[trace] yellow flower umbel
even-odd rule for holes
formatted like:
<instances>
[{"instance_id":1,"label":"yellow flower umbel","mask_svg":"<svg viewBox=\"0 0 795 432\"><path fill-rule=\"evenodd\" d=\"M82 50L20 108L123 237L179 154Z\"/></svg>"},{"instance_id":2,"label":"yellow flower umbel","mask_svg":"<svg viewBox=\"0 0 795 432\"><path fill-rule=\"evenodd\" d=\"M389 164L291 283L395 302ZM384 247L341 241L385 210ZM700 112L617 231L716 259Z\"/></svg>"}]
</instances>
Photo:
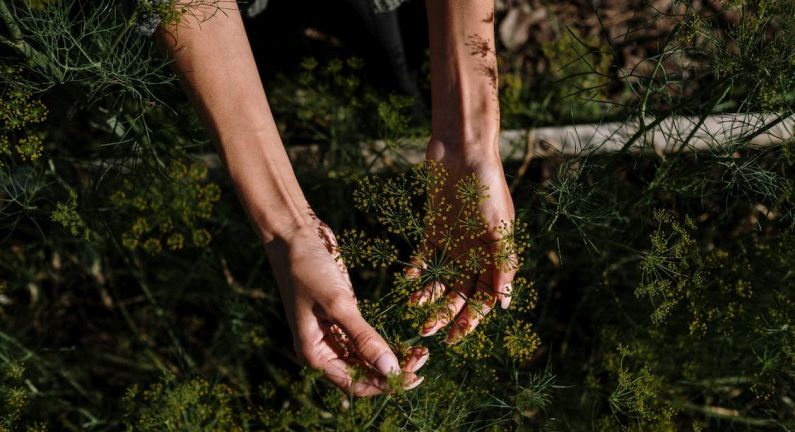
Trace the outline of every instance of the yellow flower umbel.
<instances>
[{"instance_id":1,"label":"yellow flower umbel","mask_svg":"<svg viewBox=\"0 0 795 432\"><path fill-rule=\"evenodd\" d=\"M531 323L517 320L505 330L504 337L504 346L510 358L522 362L529 361L540 344L540 339L534 331Z\"/></svg>"},{"instance_id":2,"label":"yellow flower umbel","mask_svg":"<svg viewBox=\"0 0 795 432\"><path fill-rule=\"evenodd\" d=\"M168 175L145 184L134 184L133 181L141 182L138 178L129 177L122 181L119 189L111 193L111 202L116 209L127 213L131 222L122 234L122 243L125 248L135 250L139 248L151 255L158 255L165 251L176 252L184 249L188 245L198 248L208 247L212 239L212 235L203 225L212 215L214 206L221 199L221 189L216 183L206 182L207 174L207 166L198 162L188 165L178 161L173 161L168 171Z\"/></svg>"},{"instance_id":3,"label":"yellow flower umbel","mask_svg":"<svg viewBox=\"0 0 795 432\"><path fill-rule=\"evenodd\" d=\"M42 156L44 149L44 132L32 130L32 126L40 124L46 119L48 112L47 107L28 90L14 84L6 85L4 90L0 91L0 156L13 156L12 149L18 158L23 161L35 161ZM19 80L21 71L12 67L0 67L0 81L7 83L12 83ZM0 165L4 164L0 159Z\"/></svg>"},{"instance_id":4,"label":"yellow flower umbel","mask_svg":"<svg viewBox=\"0 0 795 432\"><path fill-rule=\"evenodd\" d=\"M478 275L487 274L494 265L503 271L518 270L528 241L525 225L520 222L504 221L496 227L489 226L482 214L481 207L488 198L488 190L474 174L463 176L450 187L448 173L441 163L429 161L390 178L369 177L359 180L353 200L359 209L377 220L392 238L401 239L405 246L399 249L386 238L371 238L360 230L345 230L340 237L340 257L350 269L369 262L374 269L384 269L394 263L402 266L405 270L393 273L392 290L375 301L368 302L368 312L385 334L396 334L395 338L414 338L429 320L453 318L445 299L449 296L460 295L466 299L465 313L481 318L477 328L459 328L457 322L452 325L456 343L441 345L458 364L467 360L482 360L504 349L508 357L522 361L529 359L539 345L539 339L529 322L516 320L508 313L487 313L493 306L494 298L482 289L475 289L469 296L449 288L464 286ZM520 276L514 282L510 312L528 314L535 306L537 294L533 286ZM400 259L398 250L412 250L411 259ZM503 347L495 346L498 341L505 342ZM407 327L412 331L406 335Z\"/></svg>"}]
</instances>

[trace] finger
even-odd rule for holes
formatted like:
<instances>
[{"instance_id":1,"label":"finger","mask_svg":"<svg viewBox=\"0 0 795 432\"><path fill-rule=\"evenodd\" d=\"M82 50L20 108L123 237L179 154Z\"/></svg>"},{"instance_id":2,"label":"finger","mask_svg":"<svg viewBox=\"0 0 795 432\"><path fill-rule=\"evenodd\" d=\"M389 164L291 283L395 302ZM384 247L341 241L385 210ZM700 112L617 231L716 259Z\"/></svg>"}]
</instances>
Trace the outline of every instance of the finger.
<instances>
[{"instance_id":1,"label":"finger","mask_svg":"<svg viewBox=\"0 0 795 432\"><path fill-rule=\"evenodd\" d=\"M330 359L327 361L319 364L317 368L323 371L325 377L331 382L347 393L359 397L363 397L379 395L385 392L387 387L385 382L381 379L374 377L368 377L364 379L354 380L348 371L351 364L341 359Z\"/></svg>"},{"instance_id":2,"label":"finger","mask_svg":"<svg viewBox=\"0 0 795 432\"><path fill-rule=\"evenodd\" d=\"M371 368L356 358L339 358L333 347L324 340L323 341L305 348L299 352L301 359L307 366L323 372L326 379L347 393L356 396L371 396L383 393L389 388L383 378L377 377L367 372ZM350 372L355 368L366 372L362 379L354 380Z\"/></svg>"},{"instance_id":3,"label":"finger","mask_svg":"<svg viewBox=\"0 0 795 432\"><path fill-rule=\"evenodd\" d=\"M404 268L404 273L407 278L412 279L416 278L420 276L423 270L427 268L427 264L420 258L414 255L409 261L409 265Z\"/></svg>"},{"instance_id":4,"label":"finger","mask_svg":"<svg viewBox=\"0 0 795 432\"><path fill-rule=\"evenodd\" d=\"M411 305L421 306L430 301L432 303L443 297L444 293L447 291L447 287L442 282L436 281L432 281L427 283L424 288L413 293L410 297L409 301Z\"/></svg>"},{"instance_id":5,"label":"finger","mask_svg":"<svg viewBox=\"0 0 795 432\"><path fill-rule=\"evenodd\" d=\"M434 334L440 329L447 325L464 307L468 296L464 292L457 290L451 290L447 295L444 306L425 322L420 332L420 336L430 336Z\"/></svg>"},{"instance_id":6,"label":"finger","mask_svg":"<svg viewBox=\"0 0 795 432\"><path fill-rule=\"evenodd\" d=\"M428 348L420 346L416 346L409 349L408 353L402 362L402 370L406 372L410 372L414 373L427 363L430 354Z\"/></svg>"},{"instance_id":7,"label":"finger","mask_svg":"<svg viewBox=\"0 0 795 432\"><path fill-rule=\"evenodd\" d=\"M497 299L496 295L487 287L481 287L473 297L468 301L466 306L456 318L449 331L446 341L449 343L455 343L465 336L471 333L485 316L493 309Z\"/></svg>"},{"instance_id":8,"label":"finger","mask_svg":"<svg viewBox=\"0 0 795 432\"><path fill-rule=\"evenodd\" d=\"M508 260L509 262L496 269L493 275L492 286L497 295L497 299L500 303L501 309L508 309L512 299L513 286L512 285L515 275L518 269L516 264L517 260L515 255L511 255Z\"/></svg>"},{"instance_id":9,"label":"finger","mask_svg":"<svg viewBox=\"0 0 795 432\"><path fill-rule=\"evenodd\" d=\"M420 277L423 270L428 267L422 259L415 255L411 257L408 266L404 267L404 274L407 279L416 279ZM425 293L425 289L419 290L412 293L409 298L409 305L421 305L425 303L428 297Z\"/></svg>"},{"instance_id":10,"label":"finger","mask_svg":"<svg viewBox=\"0 0 795 432\"><path fill-rule=\"evenodd\" d=\"M340 311L331 315L336 321L345 331L349 336L358 358L364 361L373 367L378 371L385 376L398 373L400 372L400 365L396 356L392 351L386 342L364 319L357 309Z\"/></svg>"},{"instance_id":11,"label":"finger","mask_svg":"<svg viewBox=\"0 0 795 432\"><path fill-rule=\"evenodd\" d=\"M424 381L424 377L418 376L414 374L406 372L408 373L404 373L403 380L404 384L403 389L407 391L415 388L421 384Z\"/></svg>"}]
</instances>

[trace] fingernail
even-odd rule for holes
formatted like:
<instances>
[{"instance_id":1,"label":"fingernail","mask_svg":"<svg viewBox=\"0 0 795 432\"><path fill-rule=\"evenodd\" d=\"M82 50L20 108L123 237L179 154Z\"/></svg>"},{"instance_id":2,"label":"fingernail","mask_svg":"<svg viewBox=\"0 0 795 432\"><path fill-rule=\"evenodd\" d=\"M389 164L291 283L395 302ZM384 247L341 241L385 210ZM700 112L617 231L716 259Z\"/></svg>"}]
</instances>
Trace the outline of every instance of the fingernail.
<instances>
[{"instance_id":1,"label":"fingernail","mask_svg":"<svg viewBox=\"0 0 795 432\"><path fill-rule=\"evenodd\" d=\"M388 375L398 373L400 370L400 366L398 361L394 354L390 353L385 353L378 358L374 364L375 368L383 374Z\"/></svg>"},{"instance_id":2,"label":"fingernail","mask_svg":"<svg viewBox=\"0 0 795 432\"><path fill-rule=\"evenodd\" d=\"M437 326L426 326L428 325L424 326L423 327L420 332L420 336L426 337L429 336L433 335L438 331L439 327Z\"/></svg>"},{"instance_id":3,"label":"fingernail","mask_svg":"<svg viewBox=\"0 0 795 432\"><path fill-rule=\"evenodd\" d=\"M417 306L421 306L425 304L427 301L427 297L423 292L419 297L416 303Z\"/></svg>"},{"instance_id":4,"label":"fingernail","mask_svg":"<svg viewBox=\"0 0 795 432\"><path fill-rule=\"evenodd\" d=\"M461 330L456 327L458 326L453 326L450 331L446 339L445 340L446 343L452 345L459 341L461 339L462 335L462 334Z\"/></svg>"},{"instance_id":5,"label":"fingernail","mask_svg":"<svg viewBox=\"0 0 795 432\"><path fill-rule=\"evenodd\" d=\"M449 323L452 318L451 311L451 305L447 305L447 312L439 311L436 312L434 317L428 318L420 332L420 336L429 336L433 335L440 329L444 327Z\"/></svg>"},{"instance_id":6,"label":"fingernail","mask_svg":"<svg viewBox=\"0 0 795 432\"><path fill-rule=\"evenodd\" d=\"M465 309L461 316L452 324L445 342L449 344L455 344L470 332L475 327L471 324L475 323L470 313L469 309Z\"/></svg>"},{"instance_id":7,"label":"fingernail","mask_svg":"<svg viewBox=\"0 0 795 432\"><path fill-rule=\"evenodd\" d=\"M445 286L441 282L433 281L430 290L430 301L434 302L443 297L445 290Z\"/></svg>"},{"instance_id":8,"label":"fingernail","mask_svg":"<svg viewBox=\"0 0 795 432\"><path fill-rule=\"evenodd\" d=\"M417 362L413 370L417 370L421 368L426 364L429 359L429 353L426 348L426 351L420 358Z\"/></svg>"},{"instance_id":9,"label":"fingernail","mask_svg":"<svg viewBox=\"0 0 795 432\"><path fill-rule=\"evenodd\" d=\"M511 284L507 284L504 288L504 291L501 297L501 299L500 304L502 309L508 309L509 306L511 302L512 297L511 295L512 291L512 287Z\"/></svg>"},{"instance_id":10,"label":"fingernail","mask_svg":"<svg viewBox=\"0 0 795 432\"><path fill-rule=\"evenodd\" d=\"M415 278L419 276L420 274L420 269L416 267L409 267L405 269L404 270L404 275L408 278Z\"/></svg>"},{"instance_id":11,"label":"fingernail","mask_svg":"<svg viewBox=\"0 0 795 432\"><path fill-rule=\"evenodd\" d=\"M404 385L404 390L411 390L417 387L424 381L424 377L419 377L411 383Z\"/></svg>"},{"instance_id":12,"label":"fingernail","mask_svg":"<svg viewBox=\"0 0 795 432\"><path fill-rule=\"evenodd\" d=\"M419 358L420 357L428 354L430 350L426 347L422 346L415 346L411 348L411 353L409 354Z\"/></svg>"}]
</instances>

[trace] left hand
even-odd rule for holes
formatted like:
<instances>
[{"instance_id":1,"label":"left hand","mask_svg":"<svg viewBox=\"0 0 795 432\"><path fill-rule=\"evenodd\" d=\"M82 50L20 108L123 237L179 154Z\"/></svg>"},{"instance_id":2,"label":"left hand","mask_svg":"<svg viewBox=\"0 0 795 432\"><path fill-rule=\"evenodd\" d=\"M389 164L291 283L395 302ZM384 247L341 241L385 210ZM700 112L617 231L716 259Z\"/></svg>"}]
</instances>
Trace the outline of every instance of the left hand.
<instances>
[{"instance_id":1,"label":"left hand","mask_svg":"<svg viewBox=\"0 0 795 432\"><path fill-rule=\"evenodd\" d=\"M343 263L337 259L339 253L337 241L331 229L319 220L314 219L312 224L295 229L276 240L266 244L266 250L279 286L289 326L292 332L295 351L302 363L323 372L327 379L344 391L354 396L373 396L391 391L387 377L392 374L401 376L403 388L409 390L419 385L423 380L416 373L428 359L428 349L421 347L412 347L405 354L402 365L386 341L361 315L347 271ZM360 376L350 373L354 369L364 372Z\"/></svg>"}]
</instances>

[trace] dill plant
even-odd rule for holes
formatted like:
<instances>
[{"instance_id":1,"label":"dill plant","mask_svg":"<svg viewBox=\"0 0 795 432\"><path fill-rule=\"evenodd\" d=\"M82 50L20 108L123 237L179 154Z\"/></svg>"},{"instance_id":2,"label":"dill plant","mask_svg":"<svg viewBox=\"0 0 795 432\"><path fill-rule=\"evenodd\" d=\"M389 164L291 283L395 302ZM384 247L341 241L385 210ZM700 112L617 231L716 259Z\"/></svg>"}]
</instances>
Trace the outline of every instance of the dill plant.
<instances>
[{"instance_id":1,"label":"dill plant","mask_svg":"<svg viewBox=\"0 0 795 432\"><path fill-rule=\"evenodd\" d=\"M187 431L191 430L238 431L245 430L239 422L246 419L239 419L232 407L233 391L225 385L217 383L210 383L200 378L195 378L186 382L177 382L176 377L166 375L161 381L140 392L135 386L128 389L123 402L127 406L128 430L145 431Z\"/></svg>"},{"instance_id":2,"label":"dill plant","mask_svg":"<svg viewBox=\"0 0 795 432\"><path fill-rule=\"evenodd\" d=\"M325 169L301 175L319 212L341 230L341 258L352 270L364 314L402 354L421 340L431 353L423 385L414 391L369 399L352 399L296 364L263 252L228 188L201 155L212 148L152 45L133 32L134 21L109 2L0 0L0 224L0 427L13 430L115 430L602 430L606 431L727 430L794 430L795 349L793 141L759 149L750 140L793 114L793 21L786 0L722 2L717 16L690 0L672 2L681 9L649 12L652 5L639 5L637 14L676 23L635 70L623 70L621 43L565 26L539 51L551 65L549 77L533 84L504 57L500 93L504 127L606 120L640 124L622 153L529 156L526 169L507 163L518 211L516 225L483 227L471 205L487 194L472 177L458 184L456 202L432 199L445 175L439 166L406 167L401 152L417 134L406 98L382 96L366 83L361 59L307 60L272 85L274 106L288 141L310 140L320 144L315 166ZM514 253L522 266L509 310L488 313L477 328L455 345L417 335L427 318L446 311L438 300L412 304L413 292L477 271L493 261L506 262ZM653 153L642 145L663 119L689 114L697 123L714 114L748 114L771 112L772 120L732 140L698 152ZM498 230L506 248L475 248L451 254L453 223L471 237ZM180 12L145 2L140 11L178 20ZM368 155L363 144L375 136L387 144ZM482 313L485 299L472 296L467 307ZM377 165L404 173L371 177ZM626 33L641 33L647 22L632 22ZM336 204L353 200L360 212ZM685 137L680 148L690 150L692 137ZM742 19L719 21L733 14Z\"/></svg>"},{"instance_id":3,"label":"dill plant","mask_svg":"<svg viewBox=\"0 0 795 432\"><path fill-rule=\"evenodd\" d=\"M384 238L370 238L360 231L346 230L340 238L340 258L347 264L369 263L375 268L398 264L404 267L403 272L393 273L393 289L381 296L367 315L375 320L392 323L399 319L405 320L405 326L419 333L428 322L450 314L441 298L445 295L441 287L464 286L472 275L483 274L490 265L506 271L519 269L529 239L521 222L504 221L498 226L488 226L480 212L480 205L488 196L488 192L474 175L466 175L454 183L455 196L451 199L439 194L449 181L447 171L441 163L429 161L406 172L383 180L367 178L360 180L353 199L359 210L373 217L386 228L387 234L404 242L403 247L413 251L409 258L398 258L398 248ZM467 296L466 313L472 317L485 318L475 334L452 346L449 351L464 358L483 358L489 355L495 335L486 329L499 329L507 326L486 311L494 307L493 290L479 285L472 294L452 291L449 295ZM517 322L505 329L507 353L515 359L527 359L539 343L530 323ZM535 291L527 280L518 277L515 285L513 309L530 313L535 303ZM407 340L416 339L413 335L393 326L381 331L402 333ZM463 335L472 329L461 328L454 331ZM477 240L476 245L470 245L469 240Z\"/></svg>"}]
</instances>

